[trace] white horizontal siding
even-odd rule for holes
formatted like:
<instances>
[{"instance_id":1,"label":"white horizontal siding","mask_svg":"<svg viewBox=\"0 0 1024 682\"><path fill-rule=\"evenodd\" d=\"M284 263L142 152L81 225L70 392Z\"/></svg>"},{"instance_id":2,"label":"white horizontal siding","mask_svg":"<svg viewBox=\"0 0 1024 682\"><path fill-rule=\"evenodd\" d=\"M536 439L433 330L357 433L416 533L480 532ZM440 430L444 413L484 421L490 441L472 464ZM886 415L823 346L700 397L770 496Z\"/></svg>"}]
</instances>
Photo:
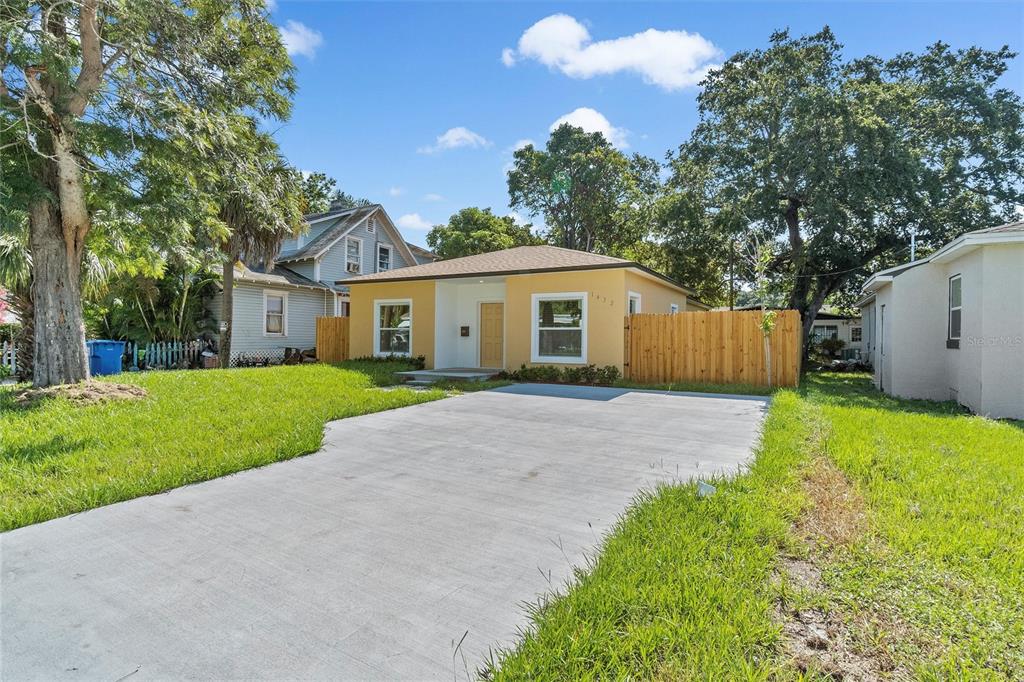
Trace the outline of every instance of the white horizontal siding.
<instances>
[{"instance_id":1,"label":"white horizontal siding","mask_svg":"<svg viewBox=\"0 0 1024 682\"><path fill-rule=\"evenodd\" d=\"M232 360L246 353L262 353L283 356L284 347L294 347L306 349L315 347L316 337L315 321L317 317L333 314L333 296L332 292L301 289L279 289L246 284L236 284L234 291L234 301L232 339ZM287 309L287 336L264 336L263 295L264 289L278 293L286 293L288 298Z\"/></svg>"}]
</instances>

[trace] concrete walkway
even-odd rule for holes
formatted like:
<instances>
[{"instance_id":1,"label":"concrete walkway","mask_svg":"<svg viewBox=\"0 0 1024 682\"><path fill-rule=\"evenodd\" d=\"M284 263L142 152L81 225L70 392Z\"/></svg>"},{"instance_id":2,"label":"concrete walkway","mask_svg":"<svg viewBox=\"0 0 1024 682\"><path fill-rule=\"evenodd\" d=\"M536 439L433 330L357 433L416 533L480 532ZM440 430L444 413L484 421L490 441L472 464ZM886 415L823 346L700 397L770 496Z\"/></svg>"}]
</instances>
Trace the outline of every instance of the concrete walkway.
<instances>
[{"instance_id":1,"label":"concrete walkway","mask_svg":"<svg viewBox=\"0 0 1024 682\"><path fill-rule=\"evenodd\" d=\"M734 472L748 458L767 404L764 399L654 393L610 389L520 385L329 423L321 453L16 530L0 536L0 679L183 679L468 679L495 646L511 646L527 621L521 604L561 585L640 489L664 481Z\"/></svg>"}]
</instances>

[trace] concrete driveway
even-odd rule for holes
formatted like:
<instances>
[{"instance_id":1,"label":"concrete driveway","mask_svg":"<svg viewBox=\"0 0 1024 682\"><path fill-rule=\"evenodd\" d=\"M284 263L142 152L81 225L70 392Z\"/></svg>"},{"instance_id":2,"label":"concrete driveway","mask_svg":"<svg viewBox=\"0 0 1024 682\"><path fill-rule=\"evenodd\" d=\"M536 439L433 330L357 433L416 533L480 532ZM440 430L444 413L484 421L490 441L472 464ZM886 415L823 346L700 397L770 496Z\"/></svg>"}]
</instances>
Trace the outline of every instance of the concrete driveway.
<instances>
[{"instance_id":1,"label":"concrete driveway","mask_svg":"<svg viewBox=\"0 0 1024 682\"><path fill-rule=\"evenodd\" d=\"M517 629L528 624L521 604L561 585L640 489L661 482L736 471L749 456L767 403L763 399L547 386L515 386L329 423L321 453L16 530L0 536L0 675L4 680L205 678L230 679L464 679L472 676L493 647L515 644Z\"/></svg>"}]
</instances>

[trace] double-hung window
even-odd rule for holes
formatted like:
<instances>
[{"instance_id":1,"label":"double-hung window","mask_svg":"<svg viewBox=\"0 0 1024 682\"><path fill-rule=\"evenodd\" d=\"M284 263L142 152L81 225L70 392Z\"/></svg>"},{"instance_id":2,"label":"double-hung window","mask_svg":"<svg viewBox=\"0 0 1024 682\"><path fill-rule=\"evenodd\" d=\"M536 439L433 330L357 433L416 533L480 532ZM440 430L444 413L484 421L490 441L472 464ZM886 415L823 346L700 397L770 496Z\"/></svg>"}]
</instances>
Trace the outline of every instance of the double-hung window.
<instances>
[{"instance_id":1,"label":"double-hung window","mask_svg":"<svg viewBox=\"0 0 1024 682\"><path fill-rule=\"evenodd\" d=\"M287 293L281 292L264 291L264 335L269 336L285 336L287 333Z\"/></svg>"},{"instance_id":2,"label":"double-hung window","mask_svg":"<svg viewBox=\"0 0 1024 682\"><path fill-rule=\"evenodd\" d=\"M834 339L838 338L838 325L814 325L812 328L811 341L817 344L827 339Z\"/></svg>"},{"instance_id":3,"label":"double-hung window","mask_svg":"<svg viewBox=\"0 0 1024 682\"><path fill-rule=\"evenodd\" d=\"M851 343L858 343L862 341L862 327L851 327Z\"/></svg>"},{"instance_id":4,"label":"double-hung window","mask_svg":"<svg viewBox=\"0 0 1024 682\"><path fill-rule=\"evenodd\" d=\"M543 363L585 363L587 354L587 292L571 292L573 293L532 294L532 362Z\"/></svg>"},{"instance_id":5,"label":"double-hung window","mask_svg":"<svg viewBox=\"0 0 1024 682\"><path fill-rule=\"evenodd\" d=\"M408 356L411 352L412 324L412 305L411 300L385 300L375 302L375 317L374 322L375 330L374 353L379 356L396 355Z\"/></svg>"},{"instance_id":6,"label":"double-hung window","mask_svg":"<svg viewBox=\"0 0 1024 682\"><path fill-rule=\"evenodd\" d=\"M948 323L947 348L959 348L961 335L962 317L962 285L961 274L953 275L949 280L948 303Z\"/></svg>"},{"instance_id":7,"label":"double-hung window","mask_svg":"<svg viewBox=\"0 0 1024 682\"><path fill-rule=\"evenodd\" d=\"M391 269L391 247L380 244L378 245L377 260L378 260L377 267L378 272L387 271Z\"/></svg>"},{"instance_id":8,"label":"double-hung window","mask_svg":"<svg viewBox=\"0 0 1024 682\"><path fill-rule=\"evenodd\" d=\"M359 274L361 271L361 248L362 244L359 239L348 237L346 240L346 273Z\"/></svg>"}]
</instances>

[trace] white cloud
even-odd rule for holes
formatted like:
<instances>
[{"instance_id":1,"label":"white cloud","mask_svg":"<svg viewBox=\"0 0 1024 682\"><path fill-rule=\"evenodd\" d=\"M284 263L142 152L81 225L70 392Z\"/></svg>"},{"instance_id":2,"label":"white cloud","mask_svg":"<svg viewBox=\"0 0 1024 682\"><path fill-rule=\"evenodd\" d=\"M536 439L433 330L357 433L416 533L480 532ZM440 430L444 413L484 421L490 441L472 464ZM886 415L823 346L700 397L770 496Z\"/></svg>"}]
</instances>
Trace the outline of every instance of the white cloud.
<instances>
[{"instance_id":1,"label":"white cloud","mask_svg":"<svg viewBox=\"0 0 1024 682\"><path fill-rule=\"evenodd\" d=\"M528 138L524 138L516 141L510 146L509 151L512 152L516 151L530 145L537 146L534 140Z\"/></svg>"},{"instance_id":2,"label":"white cloud","mask_svg":"<svg viewBox=\"0 0 1024 682\"><path fill-rule=\"evenodd\" d=\"M389 188L388 193L390 197L396 197L401 196L405 192L404 188L395 186Z\"/></svg>"},{"instance_id":3,"label":"white cloud","mask_svg":"<svg viewBox=\"0 0 1024 682\"><path fill-rule=\"evenodd\" d=\"M448 130L437 137L433 145L421 147L417 151L423 154L431 154L450 149L465 147L476 148L489 147L492 143L480 135L465 127L459 126Z\"/></svg>"},{"instance_id":4,"label":"white cloud","mask_svg":"<svg viewBox=\"0 0 1024 682\"><path fill-rule=\"evenodd\" d=\"M626 71L638 74L646 82L670 91L697 85L722 55L721 50L699 34L682 31L665 31L650 29L629 36L594 42L584 24L565 14L555 14L538 21L524 32L518 42L517 51L507 47L502 54L502 62L510 67L519 59L533 59L572 78L584 79Z\"/></svg>"},{"instance_id":5,"label":"white cloud","mask_svg":"<svg viewBox=\"0 0 1024 682\"><path fill-rule=\"evenodd\" d=\"M411 213L400 216L397 221L397 225L402 229L417 230L429 230L433 225L417 213Z\"/></svg>"},{"instance_id":6,"label":"white cloud","mask_svg":"<svg viewBox=\"0 0 1024 682\"><path fill-rule=\"evenodd\" d=\"M604 115L590 107L581 107L559 118L552 123L549 130L553 131L559 126L565 123L581 128L586 132L599 132L615 147L621 149L628 147L626 139L628 131L622 128L614 127Z\"/></svg>"},{"instance_id":7,"label":"white cloud","mask_svg":"<svg viewBox=\"0 0 1024 682\"><path fill-rule=\"evenodd\" d=\"M519 213L515 211L512 211L508 214L516 224L521 226L529 223L530 222Z\"/></svg>"},{"instance_id":8,"label":"white cloud","mask_svg":"<svg viewBox=\"0 0 1024 682\"><path fill-rule=\"evenodd\" d=\"M321 33L299 22L289 19L284 26L279 28L283 43L289 55L303 55L310 59L314 59L317 48L323 44L323 38Z\"/></svg>"},{"instance_id":9,"label":"white cloud","mask_svg":"<svg viewBox=\"0 0 1024 682\"><path fill-rule=\"evenodd\" d=\"M429 193L423 196L423 200L429 202L440 202L444 200L444 198L442 195L435 193Z\"/></svg>"}]
</instances>

